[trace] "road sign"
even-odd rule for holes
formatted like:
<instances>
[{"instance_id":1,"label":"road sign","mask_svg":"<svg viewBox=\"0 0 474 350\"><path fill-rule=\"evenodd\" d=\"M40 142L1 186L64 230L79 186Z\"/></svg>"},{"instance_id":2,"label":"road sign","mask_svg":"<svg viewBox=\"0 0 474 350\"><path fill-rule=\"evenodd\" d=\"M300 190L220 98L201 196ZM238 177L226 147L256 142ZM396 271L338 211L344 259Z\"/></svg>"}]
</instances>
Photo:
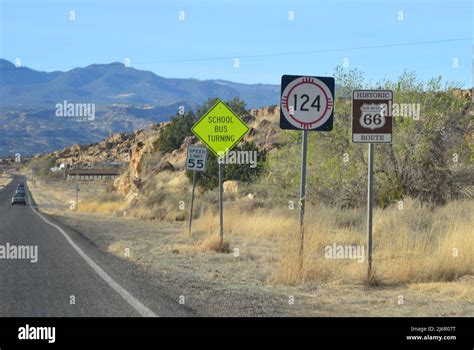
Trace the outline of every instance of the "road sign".
<instances>
[{"instance_id":1,"label":"road sign","mask_svg":"<svg viewBox=\"0 0 474 350\"><path fill-rule=\"evenodd\" d=\"M354 90L352 101L352 138L354 143L392 143L392 114L393 92L390 90Z\"/></svg>"},{"instance_id":2,"label":"road sign","mask_svg":"<svg viewBox=\"0 0 474 350\"><path fill-rule=\"evenodd\" d=\"M323 131L331 131L333 126L334 92L335 86L334 78L330 77L296 76L292 75L283 75L281 82L281 92L280 129L304 130Z\"/></svg>"},{"instance_id":3,"label":"road sign","mask_svg":"<svg viewBox=\"0 0 474 350\"><path fill-rule=\"evenodd\" d=\"M219 157L224 155L234 147L243 137L249 130L248 126L223 102L219 100L200 120L198 120L192 128L192 132L217 156Z\"/></svg>"},{"instance_id":4,"label":"road sign","mask_svg":"<svg viewBox=\"0 0 474 350\"><path fill-rule=\"evenodd\" d=\"M203 147L193 146L189 146L187 151L186 168L187 170L200 171L205 171L206 167L207 155L207 148Z\"/></svg>"}]
</instances>

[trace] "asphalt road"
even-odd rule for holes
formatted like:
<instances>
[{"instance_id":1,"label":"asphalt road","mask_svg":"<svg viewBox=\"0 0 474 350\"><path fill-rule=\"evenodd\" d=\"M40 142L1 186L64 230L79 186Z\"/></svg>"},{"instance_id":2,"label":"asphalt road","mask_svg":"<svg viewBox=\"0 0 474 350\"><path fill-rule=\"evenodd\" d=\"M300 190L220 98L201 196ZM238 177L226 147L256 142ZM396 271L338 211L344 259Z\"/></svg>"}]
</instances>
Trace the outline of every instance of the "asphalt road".
<instances>
[{"instance_id":1,"label":"asphalt road","mask_svg":"<svg viewBox=\"0 0 474 350\"><path fill-rule=\"evenodd\" d=\"M128 263L103 252L79 234L59 225L45 214L35 212L34 207L29 199L27 205L11 205L11 197L15 191L19 182L26 182L23 176L16 176L0 193L0 246L37 246L37 262L33 263L30 259L0 258L0 317L77 317L175 316L192 316L197 314L178 303L179 292L163 291L167 288L160 288L158 281L152 281L147 274Z\"/></svg>"}]
</instances>

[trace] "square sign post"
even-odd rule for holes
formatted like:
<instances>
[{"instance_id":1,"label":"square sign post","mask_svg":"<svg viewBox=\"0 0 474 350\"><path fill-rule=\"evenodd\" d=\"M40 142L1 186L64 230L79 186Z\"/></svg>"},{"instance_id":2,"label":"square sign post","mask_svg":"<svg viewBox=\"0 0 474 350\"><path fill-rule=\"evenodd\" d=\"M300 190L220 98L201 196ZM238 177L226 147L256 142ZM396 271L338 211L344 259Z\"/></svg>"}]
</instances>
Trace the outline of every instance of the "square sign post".
<instances>
[{"instance_id":1,"label":"square sign post","mask_svg":"<svg viewBox=\"0 0 474 350\"><path fill-rule=\"evenodd\" d=\"M223 156L233 148L244 136L249 130L248 126L223 102L218 100L216 104L201 118L192 126L192 131L218 158ZM218 160L219 215L220 219L220 247L222 246L223 240L223 199L222 176L222 165Z\"/></svg>"},{"instance_id":2,"label":"square sign post","mask_svg":"<svg viewBox=\"0 0 474 350\"><path fill-rule=\"evenodd\" d=\"M196 173L197 172L205 171L206 167L207 155L207 148L203 147L193 146L189 146L187 150L186 169L193 171L192 190L189 220L188 234L191 234L191 229L193 212L194 198L195 189Z\"/></svg>"},{"instance_id":3,"label":"square sign post","mask_svg":"<svg viewBox=\"0 0 474 350\"><path fill-rule=\"evenodd\" d=\"M78 209L78 202L79 194L80 190L79 185L80 184L76 183L76 204L75 208L76 212Z\"/></svg>"},{"instance_id":4,"label":"square sign post","mask_svg":"<svg viewBox=\"0 0 474 350\"><path fill-rule=\"evenodd\" d=\"M368 143L368 174L367 197L367 260L368 264L367 271L367 281L370 282L372 267L372 223L373 219L372 210L373 201L372 194L373 172L373 164L374 160L373 151L373 143L392 143L392 115L393 91L389 90L354 90L352 98L352 139L354 143Z\"/></svg>"},{"instance_id":5,"label":"square sign post","mask_svg":"<svg viewBox=\"0 0 474 350\"><path fill-rule=\"evenodd\" d=\"M300 200L300 208L299 231L300 235L299 266L301 272L303 265L304 241L304 221L306 189L307 138L307 131L331 131L333 127L334 93L335 89L335 83L334 78L330 77L298 76L292 75L283 75L281 81L280 128L290 130L302 130L301 165Z\"/></svg>"}]
</instances>

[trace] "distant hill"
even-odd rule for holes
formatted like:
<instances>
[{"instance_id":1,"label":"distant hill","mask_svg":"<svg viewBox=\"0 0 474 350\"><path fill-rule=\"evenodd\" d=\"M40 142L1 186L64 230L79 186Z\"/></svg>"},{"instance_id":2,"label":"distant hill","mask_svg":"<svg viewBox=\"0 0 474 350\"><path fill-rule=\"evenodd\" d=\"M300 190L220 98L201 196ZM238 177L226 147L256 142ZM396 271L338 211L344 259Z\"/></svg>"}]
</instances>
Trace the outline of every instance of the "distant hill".
<instances>
[{"instance_id":1,"label":"distant hill","mask_svg":"<svg viewBox=\"0 0 474 350\"><path fill-rule=\"evenodd\" d=\"M147 128L150 124L168 121L171 116L175 115L181 105L187 109L191 107L185 104L174 104L165 107L141 108L136 106L120 105L98 106L96 111L94 120L79 121L74 118L58 118L55 114L55 109L39 109L27 111L18 111L0 112L0 157L14 154L18 152L24 155L32 155L39 153L51 152L73 144L87 144L99 141L114 133L132 131Z\"/></svg>"},{"instance_id":2,"label":"distant hill","mask_svg":"<svg viewBox=\"0 0 474 350\"><path fill-rule=\"evenodd\" d=\"M277 104L279 99L279 85L262 84L243 84L220 80L174 79L161 77L151 72L128 67L116 62L108 64L93 64L83 68L77 68L64 72L41 72L25 67L16 68L13 63L0 58L0 76L1 110L20 110L34 108L54 108L55 104L65 100L76 103L92 103L105 105L116 104L166 106L181 102L192 106L201 104L210 97L216 97L227 100L237 96L246 102L249 108L253 108Z\"/></svg>"},{"instance_id":3,"label":"distant hill","mask_svg":"<svg viewBox=\"0 0 474 350\"><path fill-rule=\"evenodd\" d=\"M145 128L151 123L158 123L168 120L177 113L180 106L184 106L186 110L202 105L208 98L217 97L227 101L237 96L246 102L248 108L278 104L280 85L258 84L244 84L221 80L176 79L160 77L151 72L128 67L120 63L96 64L63 72L43 72L24 67L17 68L14 64L4 59L0 59L0 156L12 155L18 152L27 155L53 151L74 144L86 144L98 141L113 133L128 132ZM64 103L86 103L95 104L96 110L95 120L82 122L66 118L58 118L55 114L55 105Z\"/></svg>"}]
</instances>

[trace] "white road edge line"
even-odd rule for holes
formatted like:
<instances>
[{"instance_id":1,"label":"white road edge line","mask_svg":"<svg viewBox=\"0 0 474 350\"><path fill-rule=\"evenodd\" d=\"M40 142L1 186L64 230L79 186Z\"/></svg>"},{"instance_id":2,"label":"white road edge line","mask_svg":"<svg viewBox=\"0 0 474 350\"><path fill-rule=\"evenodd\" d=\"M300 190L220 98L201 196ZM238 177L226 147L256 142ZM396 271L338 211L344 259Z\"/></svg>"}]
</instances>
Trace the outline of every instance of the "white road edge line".
<instances>
[{"instance_id":1,"label":"white road edge line","mask_svg":"<svg viewBox=\"0 0 474 350\"><path fill-rule=\"evenodd\" d=\"M98 265L82 250L78 247L65 231L59 226L51 222L38 212L32 205L28 187L26 186L27 190L29 205L33 212L41 218L45 222L58 230L64 237L67 241L76 251L91 267L110 287L114 290L143 317L160 317L147 307L137 299L129 292L116 282Z\"/></svg>"}]
</instances>

